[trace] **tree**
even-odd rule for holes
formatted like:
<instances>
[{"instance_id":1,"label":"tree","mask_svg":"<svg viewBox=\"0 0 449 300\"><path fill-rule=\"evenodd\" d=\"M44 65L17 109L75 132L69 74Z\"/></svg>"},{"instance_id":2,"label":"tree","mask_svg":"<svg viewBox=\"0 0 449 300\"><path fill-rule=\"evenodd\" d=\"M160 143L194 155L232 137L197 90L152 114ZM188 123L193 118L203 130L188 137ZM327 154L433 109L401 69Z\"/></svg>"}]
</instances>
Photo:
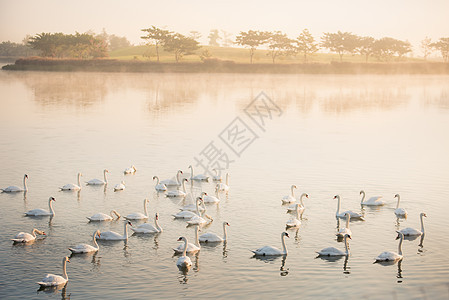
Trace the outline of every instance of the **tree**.
<instances>
[{"instance_id":1,"label":"tree","mask_svg":"<svg viewBox=\"0 0 449 300\"><path fill-rule=\"evenodd\" d=\"M324 36L322 38L322 42L321 46L328 49L332 52L336 52L340 57L340 61L342 61L342 58L345 53L353 54L357 46L358 38L357 36L349 32L343 32L339 31L336 33L324 33Z\"/></svg>"},{"instance_id":2,"label":"tree","mask_svg":"<svg viewBox=\"0 0 449 300\"><path fill-rule=\"evenodd\" d=\"M426 36L426 38L422 40L420 45L422 50L424 59L427 60L428 55L431 54L432 50L431 42L431 38L430 38Z\"/></svg>"},{"instance_id":3,"label":"tree","mask_svg":"<svg viewBox=\"0 0 449 300\"><path fill-rule=\"evenodd\" d=\"M373 48L375 40L373 37L359 37L358 41L358 45L356 49L356 50L360 55L365 56L365 62L368 62L369 56L371 56L373 54L374 50Z\"/></svg>"},{"instance_id":4,"label":"tree","mask_svg":"<svg viewBox=\"0 0 449 300\"><path fill-rule=\"evenodd\" d=\"M440 51L442 55L444 62L449 62L449 38L440 38L438 42L432 43L431 46L435 49Z\"/></svg>"},{"instance_id":5,"label":"tree","mask_svg":"<svg viewBox=\"0 0 449 300\"><path fill-rule=\"evenodd\" d=\"M209 34L208 36L209 40L209 44L210 46L214 46L218 47L220 46L218 42L221 38L217 29L212 29Z\"/></svg>"},{"instance_id":6,"label":"tree","mask_svg":"<svg viewBox=\"0 0 449 300\"><path fill-rule=\"evenodd\" d=\"M148 33L146 34L148 35L140 37L143 39L148 40L149 40L148 44L151 45L154 43L156 51L157 61L158 63L160 59L159 54L159 46L163 44L167 38L171 33L170 31L158 28L154 26L150 26L152 27L145 29L140 30Z\"/></svg>"},{"instance_id":7,"label":"tree","mask_svg":"<svg viewBox=\"0 0 449 300\"><path fill-rule=\"evenodd\" d=\"M277 56L284 55L292 50L292 40L288 38L286 34L284 34L280 31L277 31L273 32L266 32L265 34L267 39L268 47L270 51L266 54L270 56L271 56L273 64L275 63L275 60Z\"/></svg>"},{"instance_id":8,"label":"tree","mask_svg":"<svg viewBox=\"0 0 449 300\"><path fill-rule=\"evenodd\" d=\"M200 32L196 31L190 31L189 36L191 38L197 41L201 38L202 34Z\"/></svg>"},{"instance_id":9,"label":"tree","mask_svg":"<svg viewBox=\"0 0 449 300\"><path fill-rule=\"evenodd\" d=\"M258 47L266 43L268 38L268 34L265 32L249 30L248 32L241 32L239 33L241 34L236 37L236 43L245 47L249 47L250 51L250 62L252 65L254 53L257 48Z\"/></svg>"},{"instance_id":10,"label":"tree","mask_svg":"<svg viewBox=\"0 0 449 300\"><path fill-rule=\"evenodd\" d=\"M131 45L131 44L126 37L120 37L113 34L108 36L109 48L111 51L123 48L130 47Z\"/></svg>"},{"instance_id":11,"label":"tree","mask_svg":"<svg viewBox=\"0 0 449 300\"><path fill-rule=\"evenodd\" d=\"M225 47L231 47L233 44L232 35L233 34L226 31L222 30L221 29L222 37L222 46Z\"/></svg>"},{"instance_id":12,"label":"tree","mask_svg":"<svg viewBox=\"0 0 449 300\"><path fill-rule=\"evenodd\" d=\"M304 29L300 34L295 41L296 45L296 51L304 54L304 62L307 62L307 56L312 54L318 51L318 43L316 43L314 38L307 29Z\"/></svg>"},{"instance_id":13,"label":"tree","mask_svg":"<svg viewBox=\"0 0 449 300\"><path fill-rule=\"evenodd\" d=\"M191 37L187 37L178 33L174 33L176 34L166 36L166 37L163 43L163 47L165 51L172 52L175 54L175 59L177 63L184 55L189 54L193 54L193 51L199 49L198 42Z\"/></svg>"},{"instance_id":14,"label":"tree","mask_svg":"<svg viewBox=\"0 0 449 300\"><path fill-rule=\"evenodd\" d=\"M388 37L385 37L378 40L375 40L373 44L373 55L377 57L379 60L390 61L396 54L399 60L404 55L411 51L411 44L407 41L403 41Z\"/></svg>"}]
</instances>

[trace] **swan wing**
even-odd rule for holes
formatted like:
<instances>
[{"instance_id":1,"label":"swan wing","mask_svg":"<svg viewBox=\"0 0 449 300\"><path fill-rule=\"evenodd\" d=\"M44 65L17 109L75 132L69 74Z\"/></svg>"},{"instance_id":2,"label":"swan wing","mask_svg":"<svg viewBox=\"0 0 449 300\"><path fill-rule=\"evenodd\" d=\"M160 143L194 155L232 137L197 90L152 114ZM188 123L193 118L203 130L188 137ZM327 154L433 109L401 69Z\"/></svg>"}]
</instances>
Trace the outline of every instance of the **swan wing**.
<instances>
[{"instance_id":1,"label":"swan wing","mask_svg":"<svg viewBox=\"0 0 449 300\"><path fill-rule=\"evenodd\" d=\"M25 215L28 216L42 216L51 215L51 213L50 212L43 209L34 209L32 210L31 210L27 212L25 212Z\"/></svg>"},{"instance_id":2,"label":"swan wing","mask_svg":"<svg viewBox=\"0 0 449 300\"><path fill-rule=\"evenodd\" d=\"M416 235L421 235L422 233L422 232L416 229L408 227L409 228L406 228L399 231L405 236Z\"/></svg>"},{"instance_id":3,"label":"swan wing","mask_svg":"<svg viewBox=\"0 0 449 300\"><path fill-rule=\"evenodd\" d=\"M107 232L101 232L100 236L96 238L99 240L120 240L125 238L117 232L109 231L105 231Z\"/></svg>"},{"instance_id":4,"label":"swan wing","mask_svg":"<svg viewBox=\"0 0 449 300\"><path fill-rule=\"evenodd\" d=\"M68 249L73 253L86 253L96 251L98 251L98 249L90 245L86 244L80 244Z\"/></svg>"},{"instance_id":5,"label":"swan wing","mask_svg":"<svg viewBox=\"0 0 449 300\"><path fill-rule=\"evenodd\" d=\"M214 233L204 233L206 234L202 234L199 238L199 241L202 242L222 242L223 240L223 238Z\"/></svg>"},{"instance_id":6,"label":"swan wing","mask_svg":"<svg viewBox=\"0 0 449 300\"><path fill-rule=\"evenodd\" d=\"M282 251L275 247L269 246L265 246L258 249L254 250L251 251L256 255L261 255L265 256L276 255L281 255L283 254Z\"/></svg>"},{"instance_id":7,"label":"swan wing","mask_svg":"<svg viewBox=\"0 0 449 300\"><path fill-rule=\"evenodd\" d=\"M51 286L57 286L63 284L64 284L68 281L66 279L61 276L52 274L47 274L42 280L41 282L36 282L42 286L46 287Z\"/></svg>"},{"instance_id":8,"label":"swan wing","mask_svg":"<svg viewBox=\"0 0 449 300\"><path fill-rule=\"evenodd\" d=\"M4 189L1 190L4 192L19 192L23 191L23 189L16 186L10 186Z\"/></svg>"},{"instance_id":9,"label":"swan wing","mask_svg":"<svg viewBox=\"0 0 449 300\"><path fill-rule=\"evenodd\" d=\"M87 181L86 184L89 185L103 185L106 183L102 180L98 179L94 179Z\"/></svg>"}]
</instances>

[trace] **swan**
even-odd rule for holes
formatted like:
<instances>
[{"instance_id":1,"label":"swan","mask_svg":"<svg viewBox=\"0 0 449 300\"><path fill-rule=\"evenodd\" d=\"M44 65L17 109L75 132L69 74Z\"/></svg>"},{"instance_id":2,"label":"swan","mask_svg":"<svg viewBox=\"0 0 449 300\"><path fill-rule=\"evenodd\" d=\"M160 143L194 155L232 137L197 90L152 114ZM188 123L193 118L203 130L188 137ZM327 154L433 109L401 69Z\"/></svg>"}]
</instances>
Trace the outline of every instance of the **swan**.
<instances>
[{"instance_id":1,"label":"swan","mask_svg":"<svg viewBox=\"0 0 449 300\"><path fill-rule=\"evenodd\" d=\"M299 209L301 211L305 209L305 206L303 201L303 197L309 198L307 197L309 197L307 193L302 193L299 200L300 200ZM296 210L296 204L294 204L290 205L287 209L287 212L292 212Z\"/></svg>"},{"instance_id":2,"label":"swan","mask_svg":"<svg viewBox=\"0 0 449 300\"><path fill-rule=\"evenodd\" d=\"M206 207L196 205L196 203L194 204L190 204L186 205L179 209L182 211L186 211L195 212L198 210L198 212L204 212L205 208Z\"/></svg>"},{"instance_id":3,"label":"swan","mask_svg":"<svg viewBox=\"0 0 449 300\"><path fill-rule=\"evenodd\" d=\"M41 288L49 287L53 287L68 283L68 278L66 270L66 264L67 262L71 263L68 257L64 257L62 261L63 272L62 276L51 274L47 274L40 282L36 282L41 286Z\"/></svg>"},{"instance_id":4,"label":"swan","mask_svg":"<svg viewBox=\"0 0 449 300\"><path fill-rule=\"evenodd\" d=\"M398 234L398 238L400 238L400 241L398 247L398 253L389 251L382 252L375 260L375 262L395 262L398 260L402 260L403 257L402 252L402 244L404 236L401 232L397 231L396 231Z\"/></svg>"},{"instance_id":5,"label":"swan","mask_svg":"<svg viewBox=\"0 0 449 300\"><path fill-rule=\"evenodd\" d=\"M159 179L158 176L153 176L153 180L157 179L157 184L156 182L155 190L159 192L162 191L167 191L167 186L165 184L161 184Z\"/></svg>"},{"instance_id":6,"label":"swan","mask_svg":"<svg viewBox=\"0 0 449 300\"><path fill-rule=\"evenodd\" d=\"M52 201L56 201L54 197L49 197L48 202L49 207L49 211L42 209L36 209L30 210L26 212L25 213L26 216L55 216L55 213L52 206Z\"/></svg>"},{"instance_id":7,"label":"swan","mask_svg":"<svg viewBox=\"0 0 449 300\"><path fill-rule=\"evenodd\" d=\"M132 226L132 223L129 221L125 221L124 224L124 233L125 234L121 235L119 233L111 231L101 232L98 238L100 240L128 240L128 225Z\"/></svg>"},{"instance_id":8,"label":"swan","mask_svg":"<svg viewBox=\"0 0 449 300\"><path fill-rule=\"evenodd\" d=\"M183 245L179 245L177 248L173 248L173 249L175 252L175 254L179 254L184 252L185 251L190 254L193 254L201 250L201 247L199 243L199 239L198 235L199 231L199 226L195 226L195 244L191 243L187 243ZM187 249L185 250L186 245L187 245Z\"/></svg>"},{"instance_id":9,"label":"swan","mask_svg":"<svg viewBox=\"0 0 449 300\"><path fill-rule=\"evenodd\" d=\"M385 202L381 200L382 196L375 196L371 197L366 201L364 201L365 197L365 193L362 189L360 192L360 195L363 195L361 201L361 205L372 206L382 206L386 204Z\"/></svg>"},{"instance_id":10,"label":"swan","mask_svg":"<svg viewBox=\"0 0 449 300\"><path fill-rule=\"evenodd\" d=\"M214 233L206 233L202 234L199 238L199 242L210 243L217 243L227 241L227 231L226 226L230 226L231 225L227 222L223 222L223 238Z\"/></svg>"},{"instance_id":11,"label":"swan","mask_svg":"<svg viewBox=\"0 0 449 300\"><path fill-rule=\"evenodd\" d=\"M158 223L159 215L158 213L155 214L155 218L154 220L155 226L152 225L148 223L145 223L138 226L137 228L131 227L131 231L132 230L136 233L159 233L163 231L163 230Z\"/></svg>"},{"instance_id":12,"label":"swan","mask_svg":"<svg viewBox=\"0 0 449 300\"><path fill-rule=\"evenodd\" d=\"M281 237L282 247L283 249L281 250L275 247L269 246L265 246L255 250L251 250L254 254L256 256L274 256L287 255L287 249L285 243L285 237L289 237L288 233L286 232L282 232Z\"/></svg>"},{"instance_id":13,"label":"swan","mask_svg":"<svg viewBox=\"0 0 449 300\"><path fill-rule=\"evenodd\" d=\"M127 216L123 217L128 220L144 220L149 218L148 212L147 209L147 205L149 202L149 200L148 199L144 199L143 204L144 210L144 214L140 213L136 213L128 214Z\"/></svg>"},{"instance_id":14,"label":"swan","mask_svg":"<svg viewBox=\"0 0 449 300\"><path fill-rule=\"evenodd\" d=\"M60 190L65 191L71 191L80 190L81 188L80 177L81 179L82 173L78 173L78 177L77 175L78 181L78 185L70 183L71 184L67 184L60 188Z\"/></svg>"},{"instance_id":15,"label":"swan","mask_svg":"<svg viewBox=\"0 0 449 300\"><path fill-rule=\"evenodd\" d=\"M421 213L420 216L421 227L421 231L418 230L413 228L407 227L409 228L405 228L399 231L401 233L405 236L420 236L426 232L424 230L423 217L427 217L428 216L424 213Z\"/></svg>"},{"instance_id":16,"label":"swan","mask_svg":"<svg viewBox=\"0 0 449 300\"><path fill-rule=\"evenodd\" d=\"M183 210L174 215L171 215L176 219L190 219L195 216L197 216L200 214L199 211L199 202L202 201L201 197L197 197L196 199L196 203L195 207L196 207L195 211L185 210Z\"/></svg>"},{"instance_id":17,"label":"swan","mask_svg":"<svg viewBox=\"0 0 449 300\"><path fill-rule=\"evenodd\" d=\"M286 228L296 228L300 226L301 225L301 221L299 219L300 204L297 203L296 205L295 203L296 209L295 208L296 216L295 218L292 218L286 222Z\"/></svg>"},{"instance_id":18,"label":"swan","mask_svg":"<svg viewBox=\"0 0 449 300\"><path fill-rule=\"evenodd\" d=\"M397 204L396 208L394 212L395 213L397 217L404 218L408 217L407 216L407 211L403 208L399 208L400 200L400 196L399 194L395 194L394 198L398 197Z\"/></svg>"},{"instance_id":19,"label":"swan","mask_svg":"<svg viewBox=\"0 0 449 300\"><path fill-rule=\"evenodd\" d=\"M344 238L345 248L345 252L341 251L341 250L334 247L329 247L325 248L320 251L316 252L318 253L318 256L349 256L349 250L348 243L348 239L351 239L351 236L347 234L345 234Z\"/></svg>"},{"instance_id":20,"label":"swan","mask_svg":"<svg viewBox=\"0 0 449 300\"><path fill-rule=\"evenodd\" d=\"M4 189L0 189L3 192L10 193L26 191L28 190L27 187L26 180L28 179L28 175L26 173L23 178L23 189L16 186L8 186L8 187Z\"/></svg>"},{"instance_id":21,"label":"swan","mask_svg":"<svg viewBox=\"0 0 449 300\"><path fill-rule=\"evenodd\" d=\"M346 217L346 213L349 213L351 218L354 219L364 220L364 219L363 215L359 214L349 210L340 213L341 204L341 200L339 195L337 195L333 198L338 200L338 204L337 208L336 217L340 218L344 218Z\"/></svg>"},{"instance_id":22,"label":"swan","mask_svg":"<svg viewBox=\"0 0 449 300\"><path fill-rule=\"evenodd\" d=\"M171 179L162 180L160 183L165 185L166 187L181 186L181 182L180 175L184 173L180 170L178 170L176 177L176 181Z\"/></svg>"},{"instance_id":23,"label":"swan","mask_svg":"<svg viewBox=\"0 0 449 300\"><path fill-rule=\"evenodd\" d=\"M188 179L184 178L182 181L182 186L183 190L182 191L178 190L170 191L167 192L166 197L184 197L188 194L187 193L185 185L185 182L188 182Z\"/></svg>"},{"instance_id":24,"label":"swan","mask_svg":"<svg viewBox=\"0 0 449 300\"><path fill-rule=\"evenodd\" d=\"M127 168L124 170L124 174L134 174L137 170L135 166L133 164L131 167Z\"/></svg>"},{"instance_id":25,"label":"swan","mask_svg":"<svg viewBox=\"0 0 449 300\"><path fill-rule=\"evenodd\" d=\"M292 185L291 188L291 195L287 195L285 196L281 199L283 204L285 204L292 203L296 201L294 194L294 189L298 188L295 186L297 185Z\"/></svg>"},{"instance_id":26,"label":"swan","mask_svg":"<svg viewBox=\"0 0 449 300\"><path fill-rule=\"evenodd\" d=\"M92 179L86 182L87 185L106 185L108 182L106 174L106 173L110 172L106 169L103 171L104 175L104 180L96 179Z\"/></svg>"},{"instance_id":27,"label":"swan","mask_svg":"<svg viewBox=\"0 0 449 300\"><path fill-rule=\"evenodd\" d=\"M111 210L110 215L105 214L103 213L99 213L95 214L90 217L85 217L90 221L109 221L113 220L113 214L115 214L118 220L121 216L117 211L113 210Z\"/></svg>"},{"instance_id":28,"label":"swan","mask_svg":"<svg viewBox=\"0 0 449 300\"><path fill-rule=\"evenodd\" d=\"M192 265L191 259L186 255L187 253L187 246L188 242L187 238L183 237L179 237L177 241L183 241L184 243L183 249L182 256L178 258L177 263L178 268L190 268Z\"/></svg>"},{"instance_id":29,"label":"swan","mask_svg":"<svg viewBox=\"0 0 449 300\"><path fill-rule=\"evenodd\" d=\"M199 174L195 176L194 175L193 167L190 164L188 168L192 169L191 170L191 175L190 180L199 181L208 181L208 179L209 177L203 174Z\"/></svg>"},{"instance_id":30,"label":"swan","mask_svg":"<svg viewBox=\"0 0 449 300\"><path fill-rule=\"evenodd\" d=\"M339 237L343 237L346 235L352 236L352 232L350 228L349 227L350 218L351 218L349 213L346 213L346 223L345 228L341 228L337 234L335 234Z\"/></svg>"},{"instance_id":31,"label":"swan","mask_svg":"<svg viewBox=\"0 0 449 300\"><path fill-rule=\"evenodd\" d=\"M199 210L198 210L194 216L193 216L187 221L188 225L198 225L202 226L206 224L207 223L206 219L205 219L200 215ZM212 223L213 219L205 213L206 211L205 204L204 206L204 202L200 197L202 208L203 206L203 212L204 216L210 220Z\"/></svg>"},{"instance_id":32,"label":"swan","mask_svg":"<svg viewBox=\"0 0 449 300\"><path fill-rule=\"evenodd\" d=\"M214 170L215 175L213 175L212 179L214 180L212 181L221 182L222 182L222 178L221 175L219 175L217 170L216 169L212 169L213 172Z\"/></svg>"},{"instance_id":33,"label":"swan","mask_svg":"<svg viewBox=\"0 0 449 300\"><path fill-rule=\"evenodd\" d=\"M230 187L229 184L229 173L226 173L226 183L224 183L220 182L218 185L218 191L221 192L228 192Z\"/></svg>"},{"instance_id":34,"label":"swan","mask_svg":"<svg viewBox=\"0 0 449 300\"><path fill-rule=\"evenodd\" d=\"M100 234L100 230L96 230L93 234L93 242L95 246L87 245L89 244L79 244L71 248L67 248L73 253L71 254L80 254L84 253L95 252L99 250L99 247L96 240L96 236L100 237L101 233Z\"/></svg>"},{"instance_id":35,"label":"swan","mask_svg":"<svg viewBox=\"0 0 449 300\"><path fill-rule=\"evenodd\" d=\"M30 233L20 232L18 234L17 233L13 239L10 239L15 243L24 243L31 242L36 240L36 233L40 235L46 235L46 233L37 229L33 228L31 235Z\"/></svg>"},{"instance_id":36,"label":"swan","mask_svg":"<svg viewBox=\"0 0 449 300\"><path fill-rule=\"evenodd\" d=\"M220 201L219 195L218 192L218 184L215 189L215 193L217 197L213 196L209 196L206 192L203 192L201 195L204 203L219 203Z\"/></svg>"},{"instance_id":37,"label":"swan","mask_svg":"<svg viewBox=\"0 0 449 300\"><path fill-rule=\"evenodd\" d=\"M122 180L120 184L116 184L114 187L114 192L117 191L121 191L125 189L126 188L124 180L123 182Z\"/></svg>"}]
</instances>

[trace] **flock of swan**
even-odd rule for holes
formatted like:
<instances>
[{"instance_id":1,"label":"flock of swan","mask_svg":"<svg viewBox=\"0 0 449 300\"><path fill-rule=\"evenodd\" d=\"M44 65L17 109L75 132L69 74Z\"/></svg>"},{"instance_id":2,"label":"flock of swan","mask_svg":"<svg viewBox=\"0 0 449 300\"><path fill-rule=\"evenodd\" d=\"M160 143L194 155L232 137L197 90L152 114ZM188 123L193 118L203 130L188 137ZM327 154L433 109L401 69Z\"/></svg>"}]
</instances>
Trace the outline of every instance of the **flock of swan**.
<instances>
[{"instance_id":1,"label":"flock of swan","mask_svg":"<svg viewBox=\"0 0 449 300\"><path fill-rule=\"evenodd\" d=\"M205 192L195 199L194 203L180 207L179 212L172 214L173 218L185 220L187 224L195 226L195 236L194 243L189 243L187 237L182 236L177 240L183 243L172 250L179 256L176 264L180 270L188 270L193 264L188 256L201 250L201 243L217 243L226 242L228 222L223 222L223 236L210 232L199 235L199 228L214 221L212 217L206 214L206 208L205 203L214 204L220 202L220 192L228 192L230 188L229 183L229 174L226 174L225 182L215 169L215 174L211 179L215 184L215 196L209 195ZM143 212L132 213L124 216L123 229L123 234L112 231L104 231L96 230L92 235L93 245L85 244L80 244L67 248L74 254L81 254L99 251L97 240L128 240L128 227L135 233L142 234L152 234L164 232L159 222L159 215L156 211L154 218L154 225L147 222L150 218L147 207L150 200L144 198L143 205ZM350 256L349 241L352 235L350 227L350 221L363 221L365 217L363 213L359 213L349 210L341 211L341 198L338 194L334 196L337 202L336 218L346 220L345 227L340 229L336 234L338 239L344 241L344 251L333 247L328 247L315 252L321 257L327 257ZM162 193L167 197L185 198L188 194L185 184L189 182L209 182L209 177L203 174L194 175L193 167L189 165L190 173L190 178L183 178L184 173L179 169L174 179L161 180L156 176L152 177L156 183L154 188L158 193ZM294 214L285 224L286 229L291 228L299 228L301 224L301 217L305 209L303 198L309 198L308 194L303 192L297 200L294 192L297 187L293 184L290 189L290 194L281 198L281 205L289 205L286 212ZM407 228L397 231L399 243L397 252L385 251L375 258L375 262L385 262L394 263L403 259L402 244L405 237L412 237L425 236L423 218L427 216L424 212L420 214L421 230ZM265 246L250 251L256 256L284 256L288 254L285 239L289 234L284 230L281 234L281 241L282 249L271 246ZM53 287L68 283L66 263L71 261L66 255L62 260L63 276L48 274L41 281L37 282L41 287ZM39 235L45 237L46 233L34 228L31 233L20 232L12 239L13 243L30 243L36 240ZM49 209L34 209L24 212L25 216L47 216L54 217L55 213L52 203L57 200L53 197L49 197L48 202ZM122 217L116 210L111 210L110 214L98 213L86 217L89 222L101 222L114 220ZM362 195L361 206L382 206L386 204L380 197L372 197L366 200L366 193L362 190L359 195ZM0 190L7 193L14 193L28 190L27 183L28 175L24 174L23 187L11 186ZM407 211L400 207L400 195L396 193L397 203L394 212L397 218L407 218ZM75 191L81 189L81 173L78 173L78 184L67 184L59 188L62 191ZM87 181L86 185L108 185L107 174L109 170L105 169L103 173L104 180L94 179ZM134 165L124 171L125 174L134 174L137 170ZM114 191L126 189L123 181L114 187ZM142 220L146 222L135 227L130 221Z\"/></svg>"}]
</instances>

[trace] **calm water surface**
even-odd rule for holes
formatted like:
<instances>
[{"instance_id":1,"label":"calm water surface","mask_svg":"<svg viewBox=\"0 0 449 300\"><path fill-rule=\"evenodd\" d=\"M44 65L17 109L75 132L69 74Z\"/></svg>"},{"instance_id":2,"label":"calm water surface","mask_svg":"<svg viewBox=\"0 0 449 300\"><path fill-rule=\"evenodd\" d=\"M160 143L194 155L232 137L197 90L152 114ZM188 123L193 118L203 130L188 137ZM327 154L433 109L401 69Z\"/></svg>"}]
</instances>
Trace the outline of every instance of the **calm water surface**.
<instances>
[{"instance_id":1,"label":"calm water surface","mask_svg":"<svg viewBox=\"0 0 449 300\"><path fill-rule=\"evenodd\" d=\"M447 298L449 294L449 270L447 237L449 202L449 76L345 76L138 74L3 72L0 77L0 186L21 185L24 172L29 175L27 194L0 194L2 209L0 244L0 298L15 299L101 299L123 299L188 297L249 298L302 297L394 299L399 298ZM178 169L189 172L187 167L205 154L212 144L230 159L229 169L231 190L218 205L207 205L207 212L215 220L201 231L222 233L222 221L230 222L228 243L203 247L198 255L192 256L193 268L187 273L178 271L172 249L178 245L177 238L183 235L193 239L194 229L171 217L182 204L189 203L203 190L213 195L214 183L196 184L185 200L171 200L155 192L152 177L172 178ZM127 242L102 242L98 254L72 257L68 269L69 283L65 289L38 292L37 282L48 273L61 274L61 257L71 254L66 248L81 243L91 243L91 235L97 229L123 232L123 220L101 224L88 223L86 217L115 209L123 215L142 211L143 198L149 198L150 223L155 212L159 212L163 234L131 236ZM341 249L345 246L336 240L336 194L342 195L342 209L361 210L359 192L363 188L368 196L383 195L387 205L377 209L365 208L366 222L352 222L351 257L334 261L317 258L315 252L330 245ZM281 247L280 235L290 217L280 199L289 193L292 183L298 186L297 194L309 193L300 230L288 230L290 238L286 240L289 256L266 260L252 258L250 250L266 245ZM420 228L418 215L426 212L426 235L421 247L419 239L403 242L404 260L399 264L386 266L372 263L382 251L397 251L396 230L408 227ZM243 110L263 91L283 112L272 110L271 118L265 117L261 128ZM84 186L80 193L59 192L58 187L76 181L76 174L82 171L84 180L101 177L104 168L110 170L107 188ZM239 140L238 156L227 146L225 129L238 117L253 133ZM10 240L15 234L34 228L47 231L47 239L28 245L13 246ZM54 196L56 216L52 219L23 217L23 212L35 208L46 208L49 196ZM409 213L408 219L397 221L394 213L396 192L401 195L401 204ZM135 175L123 176L123 170L133 164L139 169ZM113 192L113 186L124 179L127 186L123 192ZM256 137L250 145L245 138Z\"/></svg>"}]
</instances>

